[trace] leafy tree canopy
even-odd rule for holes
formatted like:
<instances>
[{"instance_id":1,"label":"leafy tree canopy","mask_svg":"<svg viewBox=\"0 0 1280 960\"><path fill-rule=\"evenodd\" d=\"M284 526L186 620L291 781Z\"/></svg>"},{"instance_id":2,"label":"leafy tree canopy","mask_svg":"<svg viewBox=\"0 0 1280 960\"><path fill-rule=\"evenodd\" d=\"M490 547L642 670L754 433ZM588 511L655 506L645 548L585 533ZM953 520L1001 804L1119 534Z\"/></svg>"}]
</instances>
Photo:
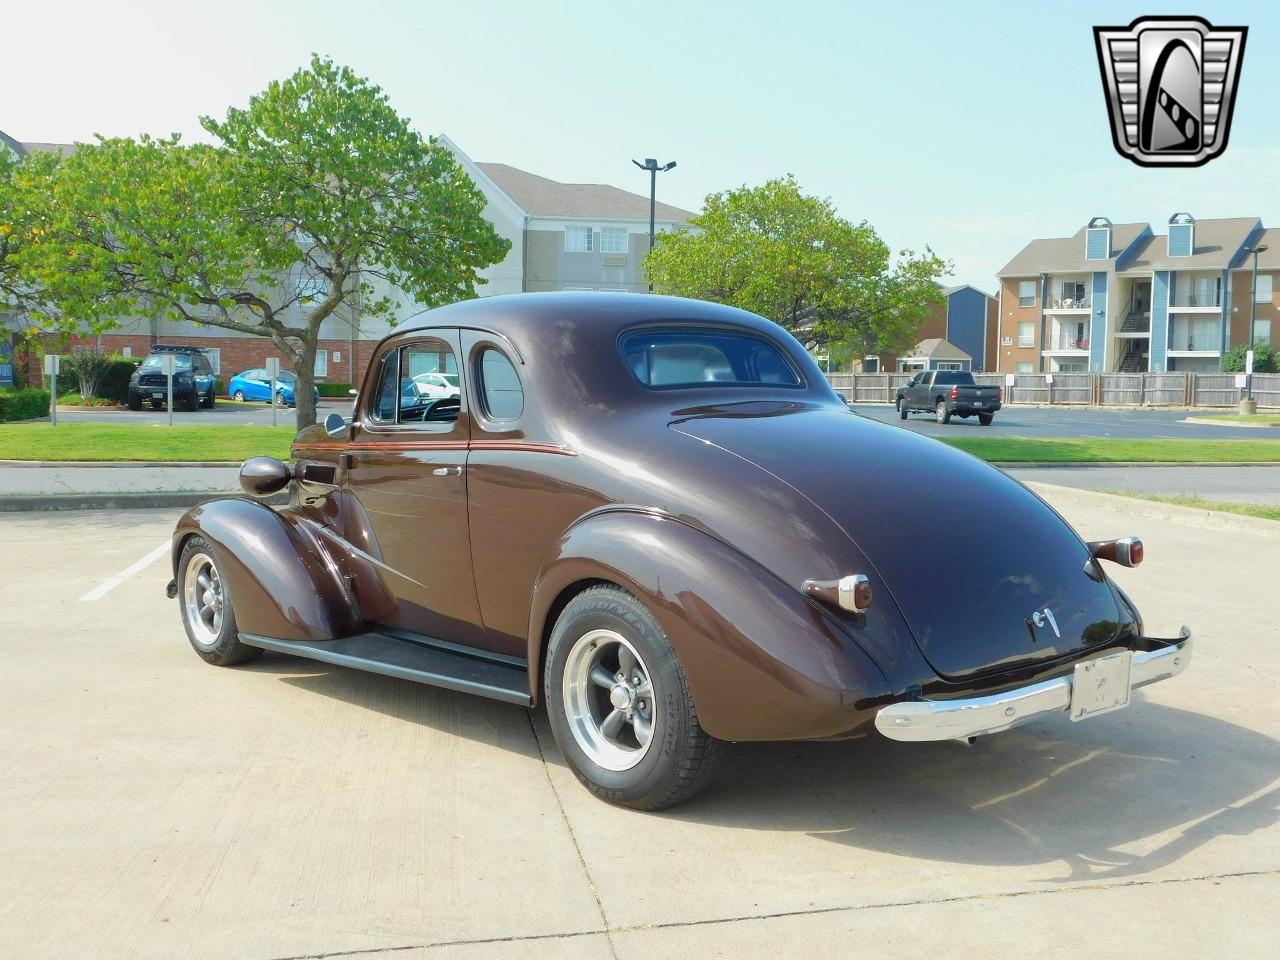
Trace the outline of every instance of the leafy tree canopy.
<instances>
[{"instance_id":1,"label":"leafy tree canopy","mask_svg":"<svg viewBox=\"0 0 1280 960\"><path fill-rule=\"evenodd\" d=\"M662 235L645 262L646 275L657 291L730 304L774 320L808 344L854 344L862 353L894 351L912 342L930 304L942 300L937 281L951 266L927 249L920 256L904 249L896 257L867 222L854 224L840 217L829 200L805 195L791 176L753 187L743 187L707 196L703 213L690 219L691 230Z\"/></svg>"},{"instance_id":2,"label":"leafy tree canopy","mask_svg":"<svg viewBox=\"0 0 1280 960\"><path fill-rule=\"evenodd\" d=\"M481 269L503 258L510 246L482 216L486 200L445 145L417 134L375 85L328 60L314 56L309 67L270 85L244 108L230 109L223 121L202 117L202 125L221 142L215 145L182 145L177 138L103 139L54 165L17 175L31 228L17 259L23 277L40 286L57 309L44 312L46 322L110 330L125 314L164 315L269 338L291 358L298 373L298 426L315 422L310 386L321 325L331 315L394 319L396 287L427 306L474 296Z\"/></svg>"}]
</instances>

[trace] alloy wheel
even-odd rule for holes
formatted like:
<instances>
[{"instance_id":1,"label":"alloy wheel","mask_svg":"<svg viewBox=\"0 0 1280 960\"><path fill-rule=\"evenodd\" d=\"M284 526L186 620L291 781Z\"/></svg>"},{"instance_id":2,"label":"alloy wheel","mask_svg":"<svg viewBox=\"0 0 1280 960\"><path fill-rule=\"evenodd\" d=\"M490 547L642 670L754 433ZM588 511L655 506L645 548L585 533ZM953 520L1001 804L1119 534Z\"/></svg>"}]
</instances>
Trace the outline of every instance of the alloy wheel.
<instances>
[{"instance_id":1,"label":"alloy wheel","mask_svg":"<svg viewBox=\"0 0 1280 960\"><path fill-rule=\"evenodd\" d=\"M658 710L648 668L630 641L612 629L596 629L588 632L578 639L569 653L564 670L563 697L566 716L575 741L591 761L605 769L616 772L632 768L645 757L652 741Z\"/></svg>"},{"instance_id":2,"label":"alloy wheel","mask_svg":"<svg viewBox=\"0 0 1280 960\"><path fill-rule=\"evenodd\" d=\"M202 648L209 649L216 645L222 626L226 605L225 591L214 561L206 553L196 553L189 558L184 577L183 594L184 610L196 644Z\"/></svg>"}]
</instances>

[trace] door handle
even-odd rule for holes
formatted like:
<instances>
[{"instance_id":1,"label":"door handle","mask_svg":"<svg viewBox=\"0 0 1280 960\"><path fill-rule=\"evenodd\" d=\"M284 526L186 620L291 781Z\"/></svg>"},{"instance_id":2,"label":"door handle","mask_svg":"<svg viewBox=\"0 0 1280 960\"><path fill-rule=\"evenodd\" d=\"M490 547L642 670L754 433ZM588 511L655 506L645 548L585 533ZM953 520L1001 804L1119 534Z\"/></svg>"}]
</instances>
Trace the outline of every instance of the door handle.
<instances>
[{"instance_id":1,"label":"door handle","mask_svg":"<svg viewBox=\"0 0 1280 960\"><path fill-rule=\"evenodd\" d=\"M452 476L460 476L463 471L463 466L451 466L449 467L439 467L432 470L432 474L439 477Z\"/></svg>"}]
</instances>

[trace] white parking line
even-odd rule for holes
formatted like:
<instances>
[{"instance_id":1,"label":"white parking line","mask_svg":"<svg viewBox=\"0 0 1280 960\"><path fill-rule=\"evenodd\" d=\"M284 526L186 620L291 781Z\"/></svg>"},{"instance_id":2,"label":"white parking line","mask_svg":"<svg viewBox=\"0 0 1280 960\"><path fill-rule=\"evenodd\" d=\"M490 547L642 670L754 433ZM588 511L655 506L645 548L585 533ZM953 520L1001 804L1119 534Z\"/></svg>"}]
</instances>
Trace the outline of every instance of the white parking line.
<instances>
[{"instance_id":1,"label":"white parking line","mask_svg":"<svg viewBox=\"0 0 1280 960\"><path fill-rule=\"evenodd\" d=\"M168 553L171 548L171 543L166 541L120 573L104 581L79 598L78 602L92 602L98 600L125 581L139 573L162 556Z\"/></svg>"}]
</instances>

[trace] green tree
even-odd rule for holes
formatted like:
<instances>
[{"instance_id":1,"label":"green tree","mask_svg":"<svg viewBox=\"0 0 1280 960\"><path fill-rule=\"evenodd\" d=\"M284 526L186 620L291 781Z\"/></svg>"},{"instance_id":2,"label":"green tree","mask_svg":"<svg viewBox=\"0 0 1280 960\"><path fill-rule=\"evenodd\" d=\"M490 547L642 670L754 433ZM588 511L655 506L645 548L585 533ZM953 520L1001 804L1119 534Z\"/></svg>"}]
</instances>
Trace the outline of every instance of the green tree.
<instances>
[{"instance_id":1,"label":"green tree","mask_svg":"<svg viewBox=\"0 0 1280 960\"><path fill-rule=\"evenodd\" d=\"M1221 368L1222 372L1241 373L1245 371L1246 363L1246 353L1250 347L1246 342L1232 347L1221 356ZM1254 343L1253 348L1255 353L1254 372L1259 373L1273 373L1277 371L1277 354L1269 344L1263 343Z\"/></svg>"},{"instance_id":2,"label":"green tree","mask_svg":"<svg viewBox=\"0 0 1280 960\"><path fill-rule=\"evenodd\" d=\"M896 351L913 341L930 304L942 301L937 281L951 266L927 248L920 256L905 249L895 255L867 222L855 224L841 218L829 200L804 194L791 176L753 187L743 187L707 196L703 212L689 221L693 229L662 235L645 262L645 273L656 291L731 304L774 320L810 346L830 345L850 355Z\"/></svg>"},{"instance_id":3,"label":"green tree","mask_svg":"<svg viewBox=\"0 0 1280 960\"><path fill-rule=\"evenodd\" d=\"M39 231L19 255L20 270L49 293L65 320L98 331L117 325L122 314L165 316L268 338L290 358L298 374L297 421L300 428L316 421L311 387L321 324L333 314L394 320L396 289L429 306L475 296L479 270L503 258L510 246L482 216L486 200L444 144L419 135L396 113L381 90L347 68L314 56L309 67L270 85L243 109L230 109L223 120L201 118L219 144L185 146L175 139L102 139L61 162L37 191Z\"/></svg>"}]
</instances>

